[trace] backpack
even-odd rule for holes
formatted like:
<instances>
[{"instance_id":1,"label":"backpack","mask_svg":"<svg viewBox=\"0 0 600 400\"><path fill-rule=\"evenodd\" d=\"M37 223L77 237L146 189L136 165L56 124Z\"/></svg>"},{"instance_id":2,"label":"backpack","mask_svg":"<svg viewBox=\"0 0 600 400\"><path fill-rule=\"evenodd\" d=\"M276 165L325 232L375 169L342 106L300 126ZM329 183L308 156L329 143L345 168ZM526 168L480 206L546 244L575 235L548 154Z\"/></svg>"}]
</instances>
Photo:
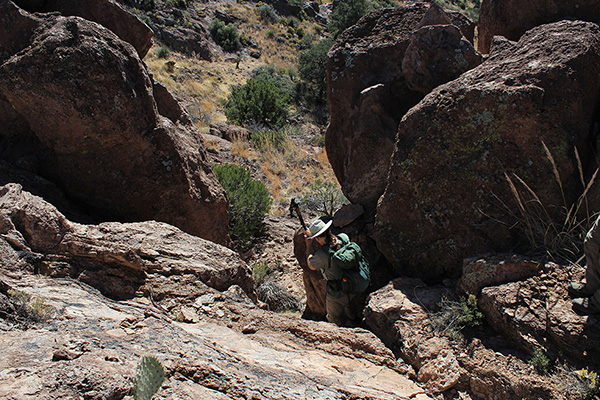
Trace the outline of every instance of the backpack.
<instances>
[{"instance_id":1,"label":"backpack","mask_svg":"<svg viewBox=\"0 0 600 400\"><path fill-rule=\"evenodd\" d=\"M337 250L330 250L329 257L329 261L343 270L342 274L342 278L340 282L342 292L347 293L362 293L367 289L370 283L370 269L368 261L365 258L359 245L349 240L348 236L340 233L339 237L342 242L342 247Z\"/></svg>"}]
</instances>

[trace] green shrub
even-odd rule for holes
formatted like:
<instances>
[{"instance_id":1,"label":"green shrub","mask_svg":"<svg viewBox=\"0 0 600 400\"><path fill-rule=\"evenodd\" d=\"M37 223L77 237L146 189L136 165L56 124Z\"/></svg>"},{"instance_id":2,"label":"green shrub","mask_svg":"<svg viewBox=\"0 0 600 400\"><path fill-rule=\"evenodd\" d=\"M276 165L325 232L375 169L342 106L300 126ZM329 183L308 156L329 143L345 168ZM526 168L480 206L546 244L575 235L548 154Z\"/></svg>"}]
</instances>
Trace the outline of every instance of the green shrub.
<instances>
[{"instance_id":1,"label":"green shrub","mask_svg":"<svg viewBox=\"0 0 600 400\"><path fill-rule=\"evenodd\" d=\"M337 182L325 181L318 179L309 184L309 191L300 201L305 208L315 213L319 214L332 215L343 205L349 203L345 196L343 194Z\"/></svg>"},{"instance_id":2,"label":"green shrub","mask_svg":"<svg viewBox=\"0 0 600 400\"><path fill-rule=\"evenodd\" d=\"M163 59L165 59L169 57L170 55L170 51L168 47L163 47L165 46L161 47L157 50L157 57Z\"/></svg>"},{"instance_id":3,"label":"green shrub","mask_svg":"<svg viewBox=\"0 0 600 400\"><path fill-rule=\"evenodd\" d=\"M227 51L234 51L239 49L241 44L240 41L240 36L235 25L231 24L226 24L222 21L218 19L214 19L211 24L209 28L210 32L216 42Z\"/></svg>"},{"instance_id":4,"label":"green shrub","mask_svg":"<svg viewBox=\"0 0 600 400\"><path fill-rule=\"evenodd\" d=\"M535 367L539 374L547 374L551 368L550 360L541 348L536 348L532 357L529 361L529 364Z\"/></svg>"},{"instance_id":5,"label":"green shrub","mask_svg":"<svg viewBox=\"0 0 600 400\"><path fill-rule=\"evenodd\" d=\"M295 85L285 69L276 70L272 64L255 68L252 72L251 77L259 80L272 82L280 92L288 98L288 99L292 97L295 91Z\"/></svg>"},{"instance_id":6,"label":"green shrub","mask_svg":"<svg viewBox=\"0 0 600 400\"><path fill-rule=\"evenodd\" d=\"M222 165L214 165L213 169L220 183L226 192L229 200L229 232L233 240L241 247L245 247L260 230L262 227L264 218L266 214L270 209L272 200L266 187L263 182L253 179L249 170L243 167L232 164L226 164Z\"/></svg>"},{"instance_id":7,"label":"green shrub","mask_svg":"<svg viewBox=\"0 0 600 400\"><path fill-rule=\"evenodd\" d=\"M451 338L456 339L461 336L461 331L466 327L472 327L480 325L482 321L483 315L479 310L477 304L477 299L475 295L469 294L468 298L461 298L460 301L451 300L446 297L442 297L439 306L439 310L429 315L430 322L435 330L442 335L447 335Z\"/></svg>"},{"instance_id":8,"label":"green shrub","mask_svg":"<svg viewBox=\"0 0 600 400\"><path fill-rule=\"evenodd\" d=\"M277 86L271 81L249 78L244 86L232 86L230 94L224 102L225 114L230 121L240 125L252 123L264 124L270 126L281 126L287 118L289 111L288 95L277 88Z\"/></svg>"},{"instance_id":9,"label":"green shrub","mask_svg":"<svg viewBox=\"0 0 600 400\"><path fill-rule=\"evenodd\" d=\"M308 49L300 53L298 57L298 70L300 78L311 84L318 91L320 99L325 97L327 86L326 65L327 67L327 54L333 43L333 39L329 38L326 38L315 43Z\"/></svg>"},{"instance_id":10,"label":"green shrub","mask_svg":"<svg viewBox=\"0 0 600 400\"><path fill-rule=\"evenodd\" d=\"M263 4L259 6L258 6L256 10L256 11L260 18L264 21L273 23L277 22L278 18L276 13L272 5L268 4Z\"/></svg>"},{"instance_id":11,"label":"green shrub","mask_svg":"<svg viewBox=\"0 0 600 400\"><path fill-rule=\"evenodd\" d=\"M346 29L353 25L372 8L366 0L348 0L344 1L341 1L336 5L329 18L329 22L327 26L328 31L336 38Z\"/></svg>"}]
</instances>

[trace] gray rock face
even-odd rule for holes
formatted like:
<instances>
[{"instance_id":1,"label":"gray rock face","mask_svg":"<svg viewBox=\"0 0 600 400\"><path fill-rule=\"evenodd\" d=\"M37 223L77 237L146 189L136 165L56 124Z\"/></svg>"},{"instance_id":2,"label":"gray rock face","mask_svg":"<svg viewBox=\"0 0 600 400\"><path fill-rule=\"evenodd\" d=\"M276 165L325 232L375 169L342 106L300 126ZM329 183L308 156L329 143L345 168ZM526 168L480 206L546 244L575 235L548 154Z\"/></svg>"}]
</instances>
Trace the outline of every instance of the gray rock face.
<instances>
[{"instance_id":1,"label":"gray rock face","mask_svg":"<svg viewBox=\"0 0 600 400\"><path fill-rule=\"evenodd\" d=\"M477 254L509 250L513 244L506 225L515 221L502 203L518 209L506 177L518 182L518 176L534 191L545 208L555 217L564 205L561 194L544 149L544 144L555 159L569 207L582 190L577 171L576 148L585 164L592 157L589 136L596 117L600 83L600 30L596 24L565 21L532 29L517 43L504 43L486 62L449 83L438 87L405 115L400 125L385 191L378 204L374 235L378 247L399 273L432 279L458 274L463 258Z\"/></svg>"},{"instance_id":2,"label":"gray rock face","mask_svg":"<svg viewBox=\"0 0 600 400\"><path fill-rule=\"evenodd\" d=\"M37 145L37 172L58 183L69 196L77 200L105 220L133 221L156 220L168 222L192 234L223 244L229 244L228 232L227 200L208 163L200 133L190 124L169 112L169 119L160 115L159 109L173 110L163 92L159 97L160 108L156 103L151 79L145 66L132 47L98 24L79 18L26 13L8 1L0 5L4 17L0 22L3 30L12 24L21 27L14 34L30 33L27 40L21 40L19 46L3 47L10 55L0 67L0 93L10 106L6 107L24 120L21 136L34 138ZM15 116L0 116L0 120L14 120ZM0 136L19 136L0 130Z\"/></svg>"}]
</instances>

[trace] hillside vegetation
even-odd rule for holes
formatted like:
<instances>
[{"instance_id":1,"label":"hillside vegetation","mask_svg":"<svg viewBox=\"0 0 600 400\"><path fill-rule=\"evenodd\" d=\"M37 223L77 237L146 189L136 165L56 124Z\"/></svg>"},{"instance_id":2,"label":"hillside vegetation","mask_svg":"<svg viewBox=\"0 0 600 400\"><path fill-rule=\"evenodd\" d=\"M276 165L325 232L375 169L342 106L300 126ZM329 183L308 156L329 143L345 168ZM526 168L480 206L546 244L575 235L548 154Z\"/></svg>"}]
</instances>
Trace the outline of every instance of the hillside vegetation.
<instances>
[{"instance_id":1,"label":"hillside vegetation","mask_svg":"<svg viewBox=\"0 0 600 400\"><path fill-rule=\"evenodd\" d=\"M340 31L367 12L376 8L396 6L403 3L389 0L353 0L345 2L336 13L328 0L320 4L318 17L312 19L303 11L283 16L269 4L263 3L225 1L221 2L173 1L160 2L156 0L145 11L139 2L132 10L156 30L161 12L172 12L183 17L177 20L181 27L189 27L201 24L208 31L214 32L208 38L215 55L210 61L193 54L187 54L167 46L155 38L155 44L144 60L158 81L164 84L183 104L200 132L208 133L211 124L226 121L248 126L254 134L254 140L261 136L263 143L260 147L252 140L237 140L231 151L240 164L252 165L253 175L265 182L274 201L271 212L275 214L285 212L290 198L298 196L310 201L313 213L324 213L324 203L329 203L330 209L340 205L344 200L324 150L324 130L328 121L328 108L325 97L326 90L324 70L327 51ZM286 84L287 122L273 126L260 122L227 119L225 105L234 88L243 88L261 69L270 68L278 88ZM462 11L475 18L478 2L450 1L438 2L450 9ZM216 23L221 24L220 39L214 34ZM289 4L301 7L306 3L293 1ZM269 143L269 138L279 138L279 143ZM222 19L234 21L225 23Z\"/></svg>"}]
</instances>

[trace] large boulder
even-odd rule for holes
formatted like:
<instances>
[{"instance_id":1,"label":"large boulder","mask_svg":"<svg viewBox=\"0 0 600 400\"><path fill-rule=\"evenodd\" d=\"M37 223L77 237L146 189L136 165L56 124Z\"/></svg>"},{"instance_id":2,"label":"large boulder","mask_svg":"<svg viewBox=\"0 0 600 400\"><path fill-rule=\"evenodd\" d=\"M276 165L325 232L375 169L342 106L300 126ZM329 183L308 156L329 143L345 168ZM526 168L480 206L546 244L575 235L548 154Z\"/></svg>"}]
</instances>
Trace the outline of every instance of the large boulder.
<instances>
[{"instance_id":1,"label":"large boulder","mask_svg":"<svg viewBox=\"0 0 600 400\"><path fill-rule=\"evenodd\" d=\"M422 91L411 89L403 70L403 59L412 40L412 32L423 27L423 23L438 24L442 15L467 37L471 36L472 24L462 16L452 13L446 14L435 7L421 2L401 7L377 10L364 16L358 23L341 34L329 52L327 65L328 99L331 117L325 140L329 160L346 197L353 202L374 208L376 201L383 192L399 121L408 110L423 98ZM463 46L461 40L446 40L441 33L435 40L437 48L452 48L456 45ZM420 60L413 56L409 63L416 75ZM438 75L435 80L444 82L450 77ZM435 14L434 18L426 15L431 8ZM423 43L423 39L414 39Z\"/></svg>"},{"instance_id":2,"label":"large boulder","mask_svg":"<svg viewBox=\"0 0 600 400\"><path fill-rule=\"evenodd\" d=\"M34 271L50 276L75 278L96 288L106 296L117 299L123 299L150 294L159 299L169 296L193 296L198 290L196 280L222 292L234 284L241 287L249 298L256 300L250 268L230 249L188 234L170 225L153 221L125 224L114 222L91 225L78 224L70 221L54 207L41 198L23 190L21 185L11 183L0 188L0 237L4 246L0 251L0 266L17 273L25 262L31 264L24 271ZM163 288L154 288L149 277L153 280L164 281L172 275L183 276L177 283L164 283ZM22 260L13 264L9 260ZM186 275L194 278L186 280Z\"/></svg>"},{"instance_id":3,"label":"large boulder","mask_svg":"<svg viewBox=\"0 0 600 400\"><path fill-rule=\"evenodd\" d=\"M43 19L20 10L9 1L0 4L4 25L17 21L18 26L36 26L29 39L9 49L15 54L0 65L0 93L13 110L26 122L24 135L34 135L43 152L38 158L40 174L58 183L67 194L104 219L127 221L157 220L170 223L189 233L223 244L229 244L226 196L208 164L200 133L170 104L171 100L161 92L158 108L155 100L152 81L147 69L133 48L101 25L77 17L47 16ZM168 109L170 119L161 116L158 109ZM4 129L0 129L0 136L6 136Z\"/></svg>"},{"instance_id":4,"label":"large boulder","mask_svg":"<svg viewBox=\"0 0 600 400\"><path fill-rule=\"evenodd\" d=\"M127 12L117 3L113 0L89 0L85 1L73 0L47 0L43 1L29 0L13 0L18 6L29 12L39 12L43 13L56 11L65 16L78 16L88 20L96 22L104 26L112 31L123 40L133 45L142 59L145 56L152 45L152 32L149 27L136 16Z\"/></svg>"},{"instance_id":5,"label":"large boulder","mask_svg":"<svg viewBox=\"0 0 600 400\"><path fill-rule=\"evenodd\" d=\"M579 0L575 2L552 0L523 1L519 0L484 0L481 5L479 12L478 29L478 50L483 53L489 53L494 36L499 35L515 41L519 39L526 31L539 25L558 21L564 19L573 19L600 23L600 5L598 0Z\"/></svg>"},{"instance_id":6,"label":"large boulder","mask_svg":"<svg viewBox=\"0 0 600 400\"><path fill-rule=\"evenodd\" d=\"M508 227L515 222L516 200L507 178L527 191L529 197L532 191L551 217L555 217L582 192L577 166L576 148L584 166L592 157L592 149L588 141L600 94L600 27L592 23L564 21L535 28L522 37L518 43L504 41L486 62L449 83L438 87L407 113L400 124L386 190L378 204L374 236L380 250L399 272L434 280L444 276L458 275L463 258L477 254L509 250L514 244ZM544 149L553 156L556 167L555 172ZM556 183L556 173L562 178L562 189ZM527 188L518 182L523 180Z\"/></svg>"}]
</instances>

